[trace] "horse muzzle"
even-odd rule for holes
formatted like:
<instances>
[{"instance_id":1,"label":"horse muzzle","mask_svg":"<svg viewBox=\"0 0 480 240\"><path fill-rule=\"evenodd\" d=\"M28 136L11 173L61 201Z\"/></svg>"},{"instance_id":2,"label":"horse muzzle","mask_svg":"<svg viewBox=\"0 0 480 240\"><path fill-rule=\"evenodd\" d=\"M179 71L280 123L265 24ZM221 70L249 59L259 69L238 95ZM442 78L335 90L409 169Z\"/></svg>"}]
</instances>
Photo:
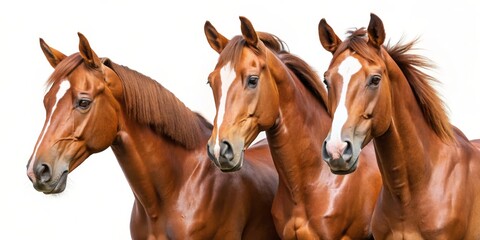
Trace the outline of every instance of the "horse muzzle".
<instances>
[{"instance_id":1,"label":"horse muzzle","mask_svg":"<svg viewBox=\"0 0 480 240\"><path fill-rule=\"evenodd\" d=\"M51 167L45 163L43 164L39 164L34 168L33 172L27 172L27 175L32 182L33 186L36 190L45 194L51 194L60 193L65 190L68 176L68 170L64 170L57 174L55 174Z\"/></svg>"},{"instance_id":2,"label":"horse muzzle","mask_svg":"<svg viewBox=\"0 0 480 240\"><path fill-rule=\"evenodd\" d=\"M243 150L235 150L231 143L225 140L223 140L216 146L212 148L210 144L207 144L207 152L209 157L220 170L224 172L230 172L237 171L241 169L243 164Z\"/></svg>"},{"instance_id":3,"label":"horse muzzle","mask_svg":"<svg viewBox=\"0 0 480 240\"><path fill-rule=\"evenodd\" d=\"M354 154L354 150L351 142L347 141L337 144L333 143L329 143L326 139L322 146L322 157L324 161L328 164L332 173L342 175L348 174L353 172L356 170L358 161L358 154Z\"/></svg>"}]
</instances>

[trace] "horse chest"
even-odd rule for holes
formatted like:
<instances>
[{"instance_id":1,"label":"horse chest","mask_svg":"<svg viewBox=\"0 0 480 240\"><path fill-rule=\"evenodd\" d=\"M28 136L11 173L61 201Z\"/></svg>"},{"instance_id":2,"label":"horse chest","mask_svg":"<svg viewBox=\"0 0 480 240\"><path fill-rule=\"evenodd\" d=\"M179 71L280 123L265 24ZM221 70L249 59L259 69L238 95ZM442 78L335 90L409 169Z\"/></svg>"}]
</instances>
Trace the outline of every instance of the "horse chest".
<instances>
[{"instance_id":1,"label":"horse chest","mask_svg":"<svg viewBox=\"0 0 480 240\"><path fill-rule=\"evenodd\" d=\"M401 206L393 202L383 201L381 204L382 213L375 216L373 226L375 238L382 239L462 239L467 226L468 215L467 211L462 211L463 208L469 209L469 203L462 201L463 197L461 193L459 196L447 191L442 196L430 194L431 197L413 199L407 206ZM424 192L429 193L429 191Z\"/></svg>"}]
</instances>

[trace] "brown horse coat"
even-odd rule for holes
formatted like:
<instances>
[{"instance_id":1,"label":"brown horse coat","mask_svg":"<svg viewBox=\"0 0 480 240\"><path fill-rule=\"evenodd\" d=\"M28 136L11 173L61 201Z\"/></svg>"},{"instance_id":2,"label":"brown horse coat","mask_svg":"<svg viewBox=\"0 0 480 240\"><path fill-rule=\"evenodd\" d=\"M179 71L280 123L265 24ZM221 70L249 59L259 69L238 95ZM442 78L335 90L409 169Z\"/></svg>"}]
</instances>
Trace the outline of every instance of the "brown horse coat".
<instances>
[{"instance_id":1,"label":"brown horse coat","mask_svg":"<svg viewBox=\"0 0 480 240\"><path fill-rule=\"evenodd\" d=\"M111 147L129 183L135 198L131 220L131 237L135 239L277 239L270 210L278 181L267 145L263 142L246 151L245 172L226 174L216 169L204 151L212 126L201 117L188 109L171 93L155 81L139 73L105 59L98 58L83 35L79 34L80 40L80 52L67 57L41 40L41 47L50 63L55 69L48 82L49 88L44 99L47 118L27 167L27 174L37 190L48 194L61 192L65 189L68 174L81 164L90 155Z\"/></svg>"}]
</instances>

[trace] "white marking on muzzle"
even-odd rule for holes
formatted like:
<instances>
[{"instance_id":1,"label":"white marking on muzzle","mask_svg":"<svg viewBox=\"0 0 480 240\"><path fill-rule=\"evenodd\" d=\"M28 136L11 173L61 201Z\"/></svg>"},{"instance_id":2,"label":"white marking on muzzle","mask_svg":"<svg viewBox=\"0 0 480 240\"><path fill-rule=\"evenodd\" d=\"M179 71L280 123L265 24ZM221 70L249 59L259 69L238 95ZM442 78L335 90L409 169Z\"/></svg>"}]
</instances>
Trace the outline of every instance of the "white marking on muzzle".
<instances>
[{"instance_id":1,"label":"white marking on muzzle","mask_svg":"<svg viewBox=\"0 0 480 240\"><path fill-rule=\"evenodd\" d=\"M340 96L339 103L336 110L333 118L332 127L329 135L327 138L327 143L326 148L330 153L335 155L344 149L347 143L343 141L341 136L342 132L342 128L348 118L348 115L346 105L346 95L348 86L352 76L358 72L362 67L360 63L357 59L352 56L347 56L349 57L345 58L338 68L338 73L343 77L343 83Z\"/></svg>"},{"instance_id":2,"label":"white marking on muzzle","mask_svg":"<svg viewBox=\"0 0 480 240\"><path fill-rule=\"evenodd\" d=\"M27 172L28 171L29 176L33 176L33 165L34 160L35 162L37 152L40 145L41 145L45 135L49 128L51 120L55 112L58 102L64 97L66 93L70 88L70 84L68 80L62 80L55 96L56 96L55 103L52 108L51 113L39 140L36 146L35 147L34 152L32 156L31 161L30 160Z\"/></svg>"},{"instance_id":3,"label":"white marking on muzzle","mask_svg":"<svg viewBox=\"0 0 480 240\"><path fill-rule=\"evenodd\" d=\"M220 132L219 129L223 122L224 117L226 110L226 103L228 90L235 79L236 75L235 71L229 62L221 68L220 73L221 87L220 104L218 110L216 122L217 129L214 150L215 157L218 159L220 154L219 136Z\"/></svg>"}]
</instances>

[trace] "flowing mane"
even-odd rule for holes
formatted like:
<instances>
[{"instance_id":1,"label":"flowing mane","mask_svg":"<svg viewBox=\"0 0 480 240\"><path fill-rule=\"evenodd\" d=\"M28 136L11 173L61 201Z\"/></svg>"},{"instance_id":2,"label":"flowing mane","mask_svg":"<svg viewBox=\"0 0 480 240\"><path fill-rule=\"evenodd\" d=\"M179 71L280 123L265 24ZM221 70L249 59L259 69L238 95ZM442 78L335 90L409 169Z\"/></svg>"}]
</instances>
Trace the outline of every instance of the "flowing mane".
<instances>
[{"instance_id":1,"label":"flowing mane","mask_svg":"<svg viewBox=\"0 0 480 240\"><path fill-rule=\"evenodd\" d=\"M443 101L439 97L439 95L431 84L439 81L421 70L422 69L431 69L433 66L429 59L419 55L408 53L416 43L417 39L412 41L402 45L401 41L392 46L385 46L385 49L399 67L406 78L427 122L432 129L437 135L441 139L446 142L452 142L454 139L452 126L449 121ZM334 58L338 56L343 50L349 49L372 62L375 56L379 53L374 51L367 43L367 32L364 27L359 29L348 32L349 36L339 47L335 53Z\"/></svg>"},{"instance_id":2,"label":"flowing mane","mask_svg":"<svg viewBox=\"0 0 480 240\"><path fill-rule=\"evenodd\" d=\"M205 129L212 130L212 125L205 119L188 108L169 91L156 81L124 66L118 65L105 57L104 64L113 69L122 80L127 114L139 123L148 125L158 134L164 134L169 137L174 141L189 149L193 149L204 143L202 139L210 133L201 132ZM56 82L66 78L71 72L81 64L83 59L79 53L75 53L63 60L59 63L50 77L47 81L47 86L51 86Z\"/></svg>"},{"instance_id":3,"label":"flowing mane","mask_svg":"<svg viewBox=\"0 0 480 240\"><path fill-rule=\"evenodd\" d=\"M327 107L326 103L327 101L327 92L313 68L300 58L292 54L288 51L285 43L275 35L264 32L257 32L260 39L280 60L283 63L298 77L300 81L314 96L326 109ZM223 51L221 52L218 64L224 64L229 61L234 67L240 60L241 52L246 43L242 36L236 36L231 39Z\"/></svg>"},{"instance_id":4,"label":"flowing mane","mask_svg":"<svg viewBox=\"0 0 480 240\"><path fill-rule=\"evenodd\" d=\"M202 129L212 129L212 125L200 115L193 112L168 90L154 80L136 71L117 64L108 59L103 62L115 71L122 81L124 90L124 94L127 111L127 115L131 117L141 124L149 125L157 133L166 135L176 142L180 143L188 149L192 149L204 143L202 139L205 135Z\"/></svg>"}]
</instances>

